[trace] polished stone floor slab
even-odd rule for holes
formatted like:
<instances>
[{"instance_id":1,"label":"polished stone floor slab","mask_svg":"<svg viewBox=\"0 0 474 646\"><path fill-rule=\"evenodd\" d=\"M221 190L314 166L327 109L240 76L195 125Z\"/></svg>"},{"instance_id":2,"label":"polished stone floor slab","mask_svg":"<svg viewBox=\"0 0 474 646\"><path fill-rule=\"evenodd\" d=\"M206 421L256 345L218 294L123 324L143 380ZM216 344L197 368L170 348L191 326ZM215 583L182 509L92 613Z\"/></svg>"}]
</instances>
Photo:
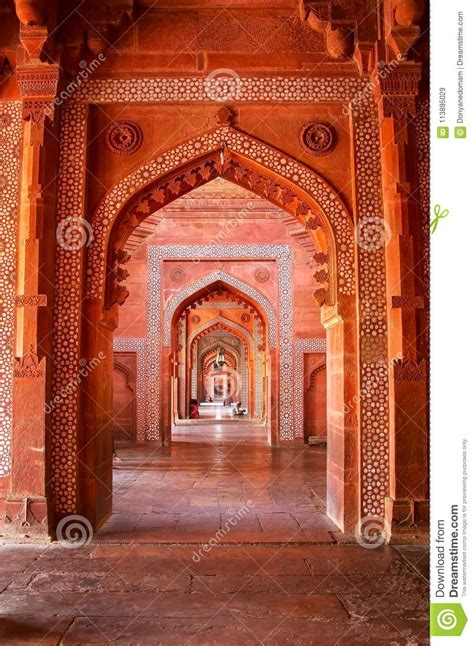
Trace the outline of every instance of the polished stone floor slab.
<instances>
[{"instance_id":1,"label":"polished stone floor slab","mask_svg":"<svg viewBox=\"0 0 474 646\"><path fill-rule=\"evenodd\" d=\"M318 448L272 450L259 428L239 423L238 429L219 429L206 440L188 432L179 434L169 450L156 447L119 448L120 461L114 464L114 514L94 538L81 546L64 543L46 545L0 545L0 644L61 644L180 645L312 644L319 645L384 644L414 646L428 643L428 584L426 578L426 548L418 546L385 546L370 550L347 542L325 513L325 450Z\"/></svg>"}]
</instances>

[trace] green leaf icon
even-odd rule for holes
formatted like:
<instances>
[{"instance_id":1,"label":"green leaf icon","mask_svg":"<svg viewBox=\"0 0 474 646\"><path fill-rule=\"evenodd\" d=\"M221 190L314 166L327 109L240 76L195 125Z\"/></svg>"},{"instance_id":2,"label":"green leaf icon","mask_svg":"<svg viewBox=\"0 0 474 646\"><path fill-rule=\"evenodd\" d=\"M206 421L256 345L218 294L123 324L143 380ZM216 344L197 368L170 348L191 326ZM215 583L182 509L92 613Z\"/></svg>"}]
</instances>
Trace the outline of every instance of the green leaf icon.
<instances>
[{"instance_id":1,"label":"green leaf icon","mask_svg":"<svg viewBox=\"0 0 474 646\"><path fill-rule=\"evenodd\" d=\"M430 603L430 632L431 636L460 636L467 622L467 617L463 609L461 604L455 603L451 604L437 603Z\"/></svg>"}]
</instances>

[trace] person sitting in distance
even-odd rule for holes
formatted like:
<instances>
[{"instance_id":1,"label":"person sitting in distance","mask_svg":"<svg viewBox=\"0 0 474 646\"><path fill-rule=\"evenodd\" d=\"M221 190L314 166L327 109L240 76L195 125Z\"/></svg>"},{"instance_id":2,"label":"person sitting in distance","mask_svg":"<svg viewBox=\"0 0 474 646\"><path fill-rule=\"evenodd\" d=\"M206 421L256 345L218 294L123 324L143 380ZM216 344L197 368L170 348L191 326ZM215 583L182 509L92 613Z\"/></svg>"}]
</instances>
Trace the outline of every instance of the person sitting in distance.
<instances>
[{"instance_id":1,"label":"person sitting in distance","mask_svg":"<svg viewBox=\"0 0 474 646\"><path fill-rule=\"evenodd\" d=\"M198 419L199 417L199 410L198 403L197 399L191 399L190 401L189 414L189 418L192 419Z\"/></svg>"},{"instance_id":2,"label":"person sitting in distance","mask_svg":"<svg viewBox=\"0 0 474 646\"><path fill-rule=\"evenodd\" d=\"M232 414L235 415L245 415L247 414L247 410L241 407L241 400L234 405L234 406L232 410Z\"/></svg>"}]
</instances>

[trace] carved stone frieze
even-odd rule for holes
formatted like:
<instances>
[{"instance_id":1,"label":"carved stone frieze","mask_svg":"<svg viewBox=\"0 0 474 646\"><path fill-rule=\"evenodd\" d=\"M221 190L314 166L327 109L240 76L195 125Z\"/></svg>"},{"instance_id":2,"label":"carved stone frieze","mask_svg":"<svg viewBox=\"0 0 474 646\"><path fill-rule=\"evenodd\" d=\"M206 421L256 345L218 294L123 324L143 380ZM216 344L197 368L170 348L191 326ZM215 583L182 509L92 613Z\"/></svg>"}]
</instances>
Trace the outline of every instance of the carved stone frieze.
<instances>
[{"instance_id":1,"label":"carved stone frieze","mask_svg":"<svg viewBox=\"0 0 474 646\"><path fill-rule=\"evenodd\" d=\"M47 296L44 294L37 295L17 295L15 299L15 303L17 307L32 306L42 307L47 306Z\"/></svg>"},{"instance_id":2,"label":"carved stone frieze","mask_svg":"<svg viewBox=\"0 0 474 646\"><path fill-rule=\"evenodd\" d=\"M424 300L422 296L392 296L392 308L407 308L412 307L416 309L424 309Z\"/></svg>"},{"instance_id":3,"label":"carved stone frieze","mask_svg":"<svg viewBox=\"0 0 474 646\"><path fill-rule=\"evenodd\" d=\"M13 375L15 379L24 378L32 378L39 379L45 377L45 359L44 357L39 361L38 356L34 351L32 345L26 354L19 358L14 358Z\"/></svg>"},{"instance_id":4,"label":"carved stone frieze","mask_svg":"<svg viewBox=\"0 0 474 646\"><path fill-rule=\"evenodd\" d=\"M4 525L3 531L8 535L24 536L47 535L48 529L47 501L43 498L19 497L8 497L5 506Z\"/></svg>"},{"instance_id":5,"label":"carved stone frieze","mask_svg":"<svg viewBox=\"0 0 474 646\"><path fill-rule=\"evenodd\" d=\"M409 381L425 381L427 378L427 368L425 359L418 362L412 359L399 359L394 362L394 380L398 382Z\"/></svg>"}]
</instances>

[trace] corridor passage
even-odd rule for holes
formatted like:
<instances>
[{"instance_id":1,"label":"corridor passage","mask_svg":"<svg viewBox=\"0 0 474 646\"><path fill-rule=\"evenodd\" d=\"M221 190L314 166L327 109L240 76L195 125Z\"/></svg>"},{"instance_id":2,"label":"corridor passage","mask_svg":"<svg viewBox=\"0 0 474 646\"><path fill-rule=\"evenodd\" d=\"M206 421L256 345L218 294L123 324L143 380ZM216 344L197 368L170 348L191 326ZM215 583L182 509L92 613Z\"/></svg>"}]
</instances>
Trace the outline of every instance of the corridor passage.
<instances>
[{"instance_id":1,"label":"corridor passage","mask_svg":"<svg viewBox=\"0 0 474 646\"><path fill-rule=\"evenodd\" d=\"M3 545L0 549L4 572L0 581L0 644L57 644L184 645L311 644L320 645L383 644L404 645L427 644L427 558L425 548L413 546L364 548L338 530L324 513L325 448L272 449L266 442L264 428L254 424L210 424L174 430L172 448L140 447L118 449L119 460L114 463L114 514L98 533L80 546L66 542L50 545Z\"/></svg>"}]
</instances>

